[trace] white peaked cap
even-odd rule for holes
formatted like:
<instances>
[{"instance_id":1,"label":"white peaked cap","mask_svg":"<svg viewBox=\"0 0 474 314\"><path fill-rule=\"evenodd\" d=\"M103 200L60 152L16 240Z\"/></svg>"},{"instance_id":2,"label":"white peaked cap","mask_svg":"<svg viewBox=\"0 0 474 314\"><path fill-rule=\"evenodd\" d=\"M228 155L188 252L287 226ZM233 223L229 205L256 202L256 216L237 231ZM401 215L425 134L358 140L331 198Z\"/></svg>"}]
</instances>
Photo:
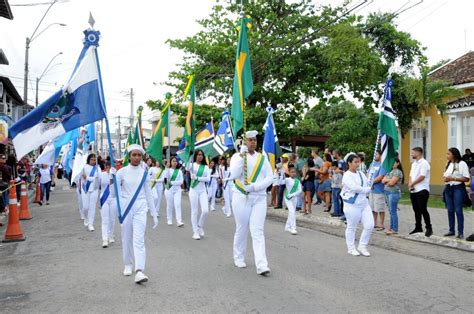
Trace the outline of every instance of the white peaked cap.
<instances>
[{"instance_id":1,"label":"white peaked cap","mask_svg":"<svg viewBox=\"0 0 474 314\"><path fill-rule=\"evenodd\" d=\"M143 147L137 144L132 144L130 145L129 145L127 149L128 153L130 153L135 150L136 150L140 151L142 155L145 155L145 150L142 148Z\"/></svg>"},{"instance_id":2,"label":"white peaked cap","mask_svg":"<svg viewBox=\"0 0 474 314\"><path fill-rule=\"evenodd\" d=\"M246 134L246 138L256 138L258 134L258 131L254 130L250 130L252 131L247 131Z\"/></svg>"},{"instance_id":3,"label":"white peaked cap","mask_svg":"<svg viewBox=\"0 0 474 314\"><path fill-rule=\"evenodd\" d=\"M352 152L349 153L345 155L347 156L344 157L344 160L347 164L348 157L352 155L358 156L356 153Z\"/></svg>"}]
</instances>

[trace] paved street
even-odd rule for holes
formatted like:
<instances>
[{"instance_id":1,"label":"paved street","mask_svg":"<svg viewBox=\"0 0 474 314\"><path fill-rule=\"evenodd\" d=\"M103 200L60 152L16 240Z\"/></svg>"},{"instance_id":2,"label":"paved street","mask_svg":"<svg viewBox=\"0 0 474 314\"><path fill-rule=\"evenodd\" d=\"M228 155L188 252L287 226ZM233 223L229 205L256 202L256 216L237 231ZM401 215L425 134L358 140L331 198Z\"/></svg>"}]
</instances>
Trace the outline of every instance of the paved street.
<instances>
[{"instance_id":1,"label":"paved street","mask_svg":"<svg viewBox=\"0 0 474 314\"><path fill-rule=\"evenodd\" d=\"M159 230L151 230L151 219L147 233L147 267L145 273L151 278L148 283L140 286L133 283L133 278L122 276L122 264L120 240L107 249L101 249L100 216L96 216L95 233L87 232L79 218L74 191L65 186L57 186L50 206L29 206L34 219L21 223L28 240L19 243L3 244L0 248L0 312L7 312L200 312L332 312L457 312L474 312L474 272L434 260L403 253L403 249L387 250L378 245L369 248L373 256L369 258L347 256L343 238L322 231L299 228L299 236L292 236L284 232L282 222L268 220L266 226L267 252L272 274L267 278L256 276L252 254L247 257L247 269L236 269L232 262L232 242L234 222L219 211L210 214L206 228L206 237L199 241L192 240L189 219L189 206L187 195L183 196L185 228L169 227L163 218L164 210L162 205ZM473 262L472 253L446 248L436 247L436 251L445 256L463 260L466 265ZM430 251L434 246L398 239L400 246L415 249L418 244ZM118 228L115 237L120 238Z\"/></svg>"}]
</instances>

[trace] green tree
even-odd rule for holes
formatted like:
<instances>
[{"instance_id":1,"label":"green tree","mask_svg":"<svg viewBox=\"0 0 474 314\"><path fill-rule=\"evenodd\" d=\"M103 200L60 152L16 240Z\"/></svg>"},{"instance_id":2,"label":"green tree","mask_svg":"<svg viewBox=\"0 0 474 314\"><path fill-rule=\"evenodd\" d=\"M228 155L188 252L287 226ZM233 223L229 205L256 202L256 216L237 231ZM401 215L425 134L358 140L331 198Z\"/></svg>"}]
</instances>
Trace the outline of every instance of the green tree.
<instances>
[{"instance_id":1,"label":"green tree","mask_svg":"<svg viewBox=\"0 0 474 314\"><path fill-rule=\"evenodd\" d=\"M446 105L448 101L461 96L464 95L464 91L451 87L449 83L441 80L434 80L429 77L429 69L426 65L421 68L421 74L419 78L408 78L404 87L410 101L417 103L417 109L421 122L422 136L423 150L426 151L426 120L425 118L427 113L431 108L435 108L443 115L446 110Z\"/></svg>"}]
</instances>

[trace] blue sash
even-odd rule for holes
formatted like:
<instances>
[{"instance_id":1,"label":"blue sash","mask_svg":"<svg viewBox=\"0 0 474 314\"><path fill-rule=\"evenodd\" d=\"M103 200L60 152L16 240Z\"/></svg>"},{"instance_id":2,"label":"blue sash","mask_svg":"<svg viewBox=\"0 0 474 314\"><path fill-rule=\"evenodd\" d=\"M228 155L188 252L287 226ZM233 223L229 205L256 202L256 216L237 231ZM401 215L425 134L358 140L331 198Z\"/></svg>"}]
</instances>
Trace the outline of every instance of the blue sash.
<instances>
[{"instance_id":1,"label":"blue sash","mask_svg":"<svg viewBox=\"0 0 474 314\"><path fill-rule=\"evenodd\" d=\"M225 190L229 181L226 181L224 185L223 190ZM227 177L228 178L229 178L231 174L230 171Z\"/></svg>"},{"instance_id":2,"label":"blue sash","mask_svg":"<svg viewBox=\"0 0 474 314\"><path fill-rule=\"evenodd\" d=\"M102 207L106 201L108 197L110 194L110 185L107 185L107 186L104 191L104 192L101 197L100 200L100 206Z\"/></svg>"},{"instance_id":3,"label":"blue sash","mask_svg":"<svg viewBox=\"0 0 474 314\"><path fill-rule=\"evenodd\" d=\"M354 204L359 194L360 193L355 193L355 195L354 196L349 198L350 199L345 199L341 197L345 203L352 204ZM361 182L361 186L363 186L363 179L361 174L358 170L359 177L360 175Z\"/></svg>"},{"instance_id":4,"label":"blue sash","mask_svg":"<svg viewBox=\"0 0 474 314\"><path fill-rule=\"evenodd\" d=\"M89 181L87 181L84 187L86 193L88 192L91 182ZM95 174L96 170L96 166L94 166L91 171L89 175L89 177L93 177Z\"/></svg>"},{"instance_id":5,"label":"blue sash","mask_svg":"<svg viewBox=\"0 0 474 314\"><path fill-rule=\"evenodd\" d=\"M122 217L122 219L121 223L123 222L134 204L139 194L139 193L143 186L147 178L148 173L147 170L145 170L143 176L139 185L135 193L129 203Z\"/></svg>"}]
</instances>

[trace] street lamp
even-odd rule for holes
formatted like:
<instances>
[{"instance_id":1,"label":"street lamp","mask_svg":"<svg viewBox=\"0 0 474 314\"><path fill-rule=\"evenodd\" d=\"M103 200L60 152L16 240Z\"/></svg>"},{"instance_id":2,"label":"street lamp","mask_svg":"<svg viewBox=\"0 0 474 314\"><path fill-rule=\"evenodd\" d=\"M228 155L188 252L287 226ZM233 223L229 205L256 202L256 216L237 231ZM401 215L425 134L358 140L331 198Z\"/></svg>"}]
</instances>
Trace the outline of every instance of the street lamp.
<instances>
[{"instance_id":1,"label":"street lamp","mask_svg":"<svg viewBox=\"0 0 474 314\"><path fill-rule=\"evenodd\" d=\"M54 0L49 6L42 17L32 34L31 36L26 38L25 54L25 58L24 81L24 98L23 100L25 104L29 101L27 100L28 94L28 78L29 66L28 62L29 56L29 50L31 42L37 38L48 29L53 25L66 26L66 24L62 23L53 23L44 28L39 34L35 35L38 30L44 19L51 8L58 0Z\"/></svg>"},{"instance_id":2,"label":"street lamp","mask_svg":"<svg viewBox=\"0 0 474 314\"><path fill-rule=\"evenodd\" d=\"M49 62L40 76L36 78L36 106L38 106L38 93L39 83L46 73L54 67L61 64L62 63L57 63L50 67L51 64L54 60L58 56L63 54L63 52L60 52L54 56Z\"/></svg>"}]
</instances>

